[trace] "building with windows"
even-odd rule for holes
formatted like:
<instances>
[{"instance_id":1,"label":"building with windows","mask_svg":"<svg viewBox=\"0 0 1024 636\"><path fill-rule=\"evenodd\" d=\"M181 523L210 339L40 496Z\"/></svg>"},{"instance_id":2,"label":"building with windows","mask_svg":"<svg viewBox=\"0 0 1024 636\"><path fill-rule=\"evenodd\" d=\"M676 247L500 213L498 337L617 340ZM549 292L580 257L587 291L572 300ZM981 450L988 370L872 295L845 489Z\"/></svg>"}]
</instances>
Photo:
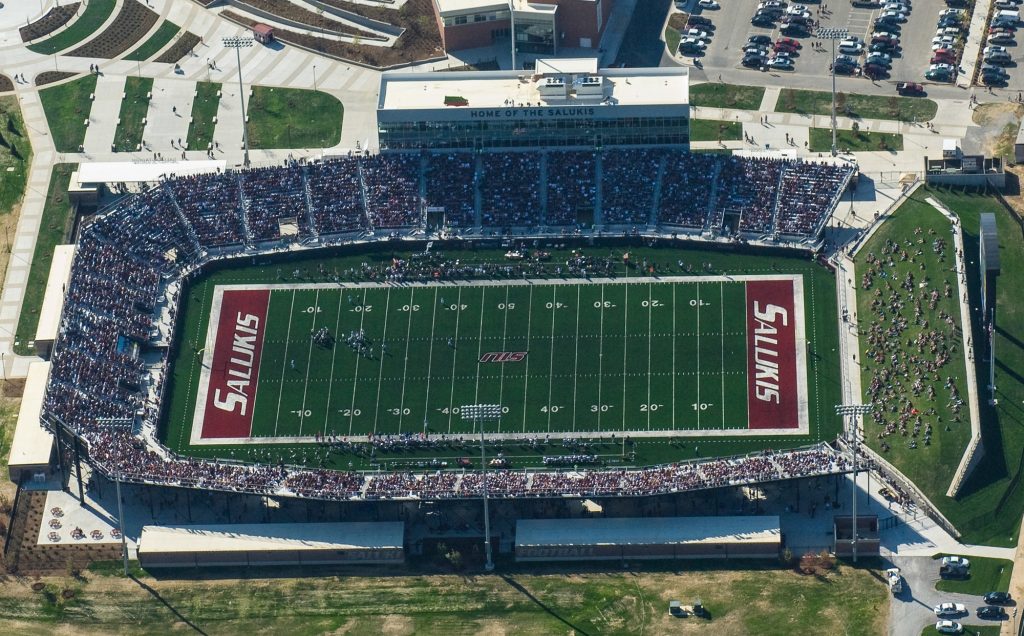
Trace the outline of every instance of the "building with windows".
<instances>
[{"instance_id":1,"label":"building with windows","mask_svg":"<svg viewBox=\"0 0 1024 636\"><path fill-rule=\"evenodd\" d=\"M477 0L434 0L435 17L438 22L446 50L455 50L490 46L499 41L508 40L514 31L518 52L556 56L562 48L597 49L613 6L614 0Z\"/></svg>"},{"instance_id":2,"label":"building with windows","mask_svg":"<svg viewBox=\"0 0 1024 636\"><path fill-rule=\"evenodd\" d=\"M490 149L548 147L600 148L607 146L654 145L687 146L689 138L688 71L683 67L638 69L599 69L596 58L538 59L535 72L487 71L456 73L383 73L378 105L378 139L381 150L458 149Z\"/></svg>"}]
</instances>

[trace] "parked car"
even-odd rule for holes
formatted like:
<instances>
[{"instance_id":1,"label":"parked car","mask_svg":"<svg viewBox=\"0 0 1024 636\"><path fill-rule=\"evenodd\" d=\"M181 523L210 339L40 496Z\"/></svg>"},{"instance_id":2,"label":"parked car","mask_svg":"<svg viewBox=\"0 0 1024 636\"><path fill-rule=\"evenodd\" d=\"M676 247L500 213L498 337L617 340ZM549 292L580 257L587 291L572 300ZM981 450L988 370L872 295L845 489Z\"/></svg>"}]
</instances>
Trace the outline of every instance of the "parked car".
<instances>
[{"instance_id":1,"label":"parked car","mask_svg":"<svg viewBox=\"0 0 1024 636\"><path fill-rule=\"evenodd\" d=\"M933 610L936 616L958 616L968 613L965 605L960 603L944 602L935 606Z\"/></svg>"},{"instance_id":2,"label":"parked car","mask_svg":"<svg viewBox=\"0 0 1024 636\"><path fill-rule=\"evenodd\" d=\"M955 27L962 26L962 22L960 16L942 16L937 20L937 25L941 27Z\"/></svg>"},{"instance_id":3,"label":"parked car","mask_svg":"<svg viewBox=\"0 0 1024 636\"><path fill-rule=\"evenodd\" d=\"M778 42L773 46L773 50L777 52L793 53L796 52L796 48L788 44L780 42Z\"/></svg>"},{"instance_id":4,"label":"parked car","mask_svg":"<svg viewBox=\"0 0 1024 636\"><path fill-rule=\"evenodd\" d=\"M773 69L780 70L792 70L794 66L793 60L787 57L776 57L768 61L767 66Z\"/></svg>"},{"instance_id":5,"label":"parked car","mask_svg":"<svg viewBox=\"0 0 1024 636\"><path fill-rule=\"evenodd\" d=\"M802 48L802 44L797 40L792 38L782 37L776 42L788 45L798 49Z\"/></svg>"},{"instance_id":6,"label":"parked car","mask_svg":"<svg viewBox=\"0 0 1024 636\"><path fill-rule=\"evenodd\" d=\"M1009 50L1004 46L998 46L990 45L983 48L983 55L1000 54L1009 54Z\"/></svg>"},{"instance_id":7,"label":"parked car","mask_svg":"<svg viewBox=\"0 0 1024 636\"><path fill-rule=\"evenodd\" d=\"M948 36L956 38L962 36L962 30L957 27L947 27L943 28L936 29L935 36L938 37Z\"/></svg>"},{"instance_id":8,"label":"parked car","mask_svg":"<svg viewBox=\"0 0 1024 636\"><path fill-rule=\"evenodd\" d=\"M796 24L786 24L781 27L780 32L784 35L791 37L805 37L809 35L809 30L806 25Z\"/></svg>"},{"instance_id":9,"label":"parked car","mask_svg":"<svg viewBox=\"0 0 1024 636\"><path fill-rule=\"evenodd\" d=\"M1009 54L998 54L994 53L984 57L983 60L985 64L999 66L1008 66L1012 64L1013 60Z\"/></svg>"},{"instance_id":10,"label":"parked car","mask_svg":"<svg viewBox=\"0 0 1024 636\"><path fill-rule=\"evenodd\" d=\"M772 40L770 36L761 34L748 36L747 43L748 44L762 45L766 46L772 44Z\"/></svg>"},{"instance_id":11,"label":"parked car","mask_svg":"<svg viewBox=\"0 0 1024 636\"><path fill-rule=\"evenodd\" d=\"M1001 33L991 34L988 38L988 42L999 44L1006 44L1013 43L1015 40L1014 33L1002 32Z\"/></svg>"},{"instance_id":12,"label":"parked car","mask_svg":"<svg viewBox=\"0 0 1024 636\"><path fill-rule=\"evenodd\" d=\"M959 17L963 16L966 12L962 9L947 8L939 12L940 17L950 16Z\"/></svg>"},{"instance_id":13,"label":"parked car","mask_svg":"<svg viewBox=\"0 0 1024 636\"><path fill-rule=\"evenodd\" d=\"M897 35L891 32L880 31L872 34L871 42L874 43L884 42L893 45L899 45L899 39Z\"/></svg>"},{"instance_id":14,"label":"parked car","mask_svg":"<svg viewBox=\"0 0 1024 636\"><path fill-rule=\"evenodd\" d=\"M703 40L710 40L711 36L705 31L698 29L690 29L683 34L682 34L684 38L693 38Z\"/></svg>"},{"instance_id":15,"label":"parked car","mask_svg":"<svg viewBox=\"0 0 1024 636\"><path fill-rule=\"evenodd\" d=\"M996 592L992 592L986 593L983 598L986 604L997 605L1007 605L1012 603L1011 595L1007 592L994 591Z\"/></svg>"},{"instance_id":16,"label":"parked car","mask_svg":"<svg viewBox=\"0 0 1024 636\"><path fill-rule=\"evenodd\" d=\"M941 68L929 68L924 75L925 78L931 81L942 82L947 83L952 81L953 75L951 71Z\"/></svg>"},{"instance_id":17,"label":"parked car","mask_svg":"<svg viewBox=\"0 0 1024 636\"><path fill-rule=\"evenodd\" d=\"M889 67L882 65L868 62L864 64L862 71L864 75L872 79L878 79L886 77L889 72Z\"/></svg>"},{"instance_id":18,"label":"parked car","mask_svg":"<svg viewBox=\"0 0 1024 636\"><path fill-rule=\"evenodd\" d=\"M754 16L751 20L751 24L758 27L771 28L775 26L774 20L768 16L761 14L759 14Z\"/></svg>"},{"instance_id":19,"label":"parked car","mask_svg":"<svg viewBox=\"0 0 1024 636\"><path fill-rule=\"evenodd\" d=\"M1003 620L1006 616L1006 612L1002 607L990 605L978 607L976 613L977 617L982 619L997 620Z\"/></svg>"},{"instance_id":20,"label":"parked car","mask_svg":"<svg viewBox=\"0 0 1024 636\"><path fill-rule=\"evenodd\" d=\"M698 27L710 30L714 28L711 19L702 16L692 15L688 18L687 25L689 27Z\"/></svg>"},{"instance_id":21,"label":"parked car","mask_svg":"<svg viewBox=\"0 0 1024 636\"><path fill-rule=\"evenodd\" d=\"M747 55L741 60L741 65L748 68L761 68L766 63L766 58L762 56L756 55Z\"/></svg>"},{"instance_id":22,"label":"parked car","mask_svg":"<svg viewBox=\"0 0 1024 636\"><path fill-rule=\"evenodd\" d=\"M866 63L873 64L878 64L888 68L892 66L892 57L883 53L872 53L866 56Z\"/></svg>"},{"instance_id":23,"label":"parked car","mask_svg":"<svg viewBox=\"0 0 1024 636\"><path fill-rule=\"evenodd\" d=\"M907 21L907 14L899 11L885 11L880 14L879 19L887 20L891 20L899 23L903 23Z\"/></svg>"},{"instance_id":24,"label":"parked car","mask_svg":"<svg viewBox=\"0 0 1024 636\"><path fill-rule=\"evenodd\" d=\"M958 556L952 555L942 557L940 565L948 567L958 567L966 569L970 567L970 563L968 559Z\"/></svg>"},{"instance_id":25,"label":"parked car","mask_svg":"<svg viewBox=\"0 0 1024 636\"><path fill-rule=\"evenodd\" d=\"M760 9L769 8L786 9L787 3L781 0L766 0L759 3L757 8Z\"/></svg>"},{"instance_id":26,"label":"parked car","mask_svg":"<svg viewBox=\"0 0 1024 636\"><path fill-rule=\"evenodd\" d=\"M934 51L940 49L947 48L951 48L956 42L955 38L948 36L942 36L940 37L936 37L932 39L932 50Z\"/></svg>"},{"instance_id":27,"label":"parked car","mask_svg":"<svg viewBox=\"0 0 1024 636\"><path fill-rule=\"evenodd\" d=\"M858 55L862 52L864 48L863 44L847 42L844 42L839 45L838 49L841 53L853 55Z\"/></svg>"},{"instance_id":28,"label":"parked car","mask_svg":"<svg viewBox=\"0 0 1024 636\"><path fill-rule=\"evenodd\" d=\"M940 620L935 624L935 628L939 633L948 634L959 634L963 633L963 625L957 622L949 620Z\"/></svg>"},{"instance_id":29,"label":"parked car","mask_svg":"<svg viewBox=\"0 0 1024 636\"><path fill-rule=\"evenodd\" d=\"M900 13L909 14L911 10L910 6L906 4L898 2L891 2L885 4L882 8L883 11L895 11Z\"/></svg>"},{"instance_id":30,"label":"parked car","mask_svg":"<svg viewBox=\"0 0 1024 636\"><path fill-rule=\"evenodd\" d=\"M715 10L720 9L720 4L715 0L698 0L698 6L704 9Z\"/></svg>"},{"instance_id":31,"label":"parked car","mask_svg":"<svg viewBox=\"0 0 1024 636\"><path fill-rule=\"evenodd\" d=\"M918 83L904 82L897 83L897 92L901 95L907 96L910 95L921 95L924 91L924 86Z\"/></svg>"},{"instance_id":32,"label":"parked car","mask_svg":"<svg viewBox=\"0 0 1024 636\"><path fill-rule=\"evenodd\" d=\"M681 40L680 47L683 47L691 49L698 48L702 50L706 48L707 44L704 40L696 38L688 37Z\"/></svg>"}]
</instances>

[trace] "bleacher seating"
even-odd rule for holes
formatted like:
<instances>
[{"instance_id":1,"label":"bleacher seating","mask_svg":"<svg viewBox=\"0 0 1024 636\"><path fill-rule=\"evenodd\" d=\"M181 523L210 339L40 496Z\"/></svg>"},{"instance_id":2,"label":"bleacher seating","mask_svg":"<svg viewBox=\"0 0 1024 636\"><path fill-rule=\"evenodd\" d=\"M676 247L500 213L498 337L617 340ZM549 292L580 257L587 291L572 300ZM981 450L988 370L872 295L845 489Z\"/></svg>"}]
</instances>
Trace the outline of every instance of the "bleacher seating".
<instances>
[{"instance_id":1,"label":"bleacher seating","mask_svg":"<svg viewBox=\"0 0 1024 636\"><path fill-rule=\"evenodd\" d=\"M475 157L470 153L432 153L427 156L426 179L426 204L428 208L444 208L445 222L452 227L469 227L475 224Z\"/></svg>"},{"instance_id":2,"label":"bleacher seating","mask_svg":"<svg viewBox=\"0 0 1024 636\"><path fill-rule=\"evenodd\" d=\"M577 220L577 210L583 208L593 211L596 201L596 164L595 153L591 151L552 151L547 154L547 225L555 226L576 224Z\"/></svg>"},{"instance_id":3,"label":"bleacher seating","mask_svg":"<svg viewBox=\"0 0 1024 636\"><path fill-rule=\"evenodd\" d=\"M481 184L482 198L482 217L484 225L493 228L503 228L515 226L536 227L540 222L540 203L539 190L540 168L540 154L532 152L516 152L500 153L488 152L481 156L483 171Z\"/></svg>"},{"instance_id":4,"label":"bleacher seating","mask_svg":"<svg viewBox=\"0 0 1024 636\"><path fill-rule=\"evenodd\" d=\"M647 224L652 207L660 163L664 155L664 151L651 149L632 149L607 152L602 155L602 202L605 224Z\"/></svg>"}]
</instances>

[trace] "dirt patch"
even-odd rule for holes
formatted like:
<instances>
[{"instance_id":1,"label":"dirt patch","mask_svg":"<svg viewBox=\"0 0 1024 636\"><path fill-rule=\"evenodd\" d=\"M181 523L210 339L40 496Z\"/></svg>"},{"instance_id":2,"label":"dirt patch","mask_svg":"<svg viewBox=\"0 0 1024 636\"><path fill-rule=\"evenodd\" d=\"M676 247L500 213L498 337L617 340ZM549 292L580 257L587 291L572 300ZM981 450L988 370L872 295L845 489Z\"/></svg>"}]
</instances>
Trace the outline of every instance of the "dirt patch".
<instances>
[{"instance_id":1,"label":"dirt patch","mask_svg":"<svg viewBox=\"0 0 1024 636\"><path fill-rule=\"evenodd\" d=\"M381 633L387 635L402 635L415 633L413 619L407 616L395 615L385 615L382 620L380 628Z\"/></svg>"},{"instance_id":2,"label":"dirt patch","mask_svg":"<svg viewBox=\"0 0 1024 636\"><path fill-rule=\"evenodd\" d=\"M35 83L37 86L41 86L52 83L75 76L78 73L53 71L48 71L40 74L35 77Z\"/></svg>"},{"instance_id":3,"label":"dirt patch","mask_svg":"<svg viewBox=\"0 0 1024 636\"><path fill-rule=\"evenodd\" d=\"M1013 146L1024 111L1024 105L1008 103L982 104L975 109L972 118L977 127L969 128L964 140L964 152L1006 157L1012 154Z\"/></svg>"}]
</instances>

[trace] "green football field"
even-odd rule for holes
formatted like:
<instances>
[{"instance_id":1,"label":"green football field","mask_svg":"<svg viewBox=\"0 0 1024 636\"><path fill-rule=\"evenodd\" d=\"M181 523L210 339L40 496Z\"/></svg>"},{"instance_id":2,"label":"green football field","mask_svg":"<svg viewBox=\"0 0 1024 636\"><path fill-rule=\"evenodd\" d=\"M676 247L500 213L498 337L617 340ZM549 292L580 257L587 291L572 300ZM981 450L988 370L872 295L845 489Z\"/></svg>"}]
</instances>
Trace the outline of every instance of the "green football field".
<instances>
[{"instance_id":1,"label":"green football field","mask_svg":"<svg viewBox=\"0 0 1024 636\"><path fill-rule=\"evenodd\" d=\"M631 277L590 281L557 278L513 281L486 280L391 286L353 281L330 285L311 276L296 283L250 268L244 274L218 272L193 287L179 347L164 434L172 448L201 456L252 453L253 446L301 450L323 434L363 441L366 437L405 434L458 437L478 431L460 412L464 404L489 403L502 405L502 418L486 425L487 434L506 439L565 437L616 439L641 437L655 455L674 455L687 446L671 439L722 443L743 438L738 448L794 446L821 439L832 423L821 416L817 370L822 357L812 354L805 360L810 419L798 430L749 430L747 282L741 275ZM215 299L234 290L256 290L267 297L261 351L246 430L229 435L203 436L204 421L217 421L218 412L206 409L208 376L224 366L213 359L216 326L224 322ZM793 278L793 269L802 270L799 320L806 325L809 351L818 337L813 296L824 280L821 268L803 261L789 271L772 265L773 277ZM330 335L325 342L312 338L317 333ZM837 377L837 369L828 370L829 383ZM835 349L823 358L832 366ZM827 304L824 316L835 316Z\"/></svg>"}]
</instances>

